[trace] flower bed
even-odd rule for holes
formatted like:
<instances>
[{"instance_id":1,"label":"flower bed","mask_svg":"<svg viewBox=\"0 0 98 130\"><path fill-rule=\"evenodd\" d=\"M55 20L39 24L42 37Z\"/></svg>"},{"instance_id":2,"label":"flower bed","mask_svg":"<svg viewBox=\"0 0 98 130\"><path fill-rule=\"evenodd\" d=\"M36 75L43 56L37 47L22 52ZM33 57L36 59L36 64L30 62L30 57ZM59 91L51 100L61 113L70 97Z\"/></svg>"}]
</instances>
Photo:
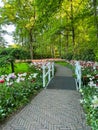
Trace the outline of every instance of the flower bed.
<instances>
[{"instance_id":1,"label":"flower bed","mask_svg":"<svg viewBox=\"0 0 98 130\"><path fill-rule=\"evenodd\" d=\"M87 86L85 87L81 89L80 88L80 92L82 96L82 100L80 100L80 103L82 104L85 114L86 112L86 117L87 123L91 126L92 130L97 130L98 128L98 89L92 86L93 87Z\"/></svg>"},{"instance_id":2,"label":"flower bed","mask_svg":"<svg viewBox=\"0 0 98 130\"><path fill-rule=\"evenodd\" d=\"M81 102L83 106L85 113L86 111L86 116L88 124L91 125L92 129L93 130L97 130L98 128L98 69L93 66L89 66L87 67L82 67L82 78L84 89L83 87L80 91L82 95L83 100Z\"/></svg>"},{"instance_id":3,"label":"flower bed","mask_svg":"<svg viewBox=\"0 0 98 130\"><path fill-rule=\"evenodd\" d=\"M23 106L24 104L28 103L29 99L39 91L42 87L42 77L41 70L39 70L34 68L33 67L34 71L33 73L29 72L31 73L20 73L16 74L12 73L8 75L1 75L0 78L0 121L4 120L7 117L14 111L15 111L19 108Z\"/></svg>"},{"instance_id":4,"label":"flower bed","mask_svg":"<svg viewBox=\"0 0 98 130\"><path fill-rule=\"evenodd\" d=\"M80 60L80 64L82 69L82 86L80 90L79 91L81 94L82 100L81 98L80 102L83 107L86 117L88 125L90 125L92 129L93 130L98 130L98 67L96 62L92 62L88 61L89 62L81 61ZM75 61L74 60L69 62L70 63L74 66L75 65Z\"/></svg>"},{"instance_id":5,"label":"flower bed","mask_svg":"<svg viewBox=\"0 0 98 130\"><path fill-rule=\"evenodd\" d=\"M86 61L84 65L84 63L81 63L82 67L82 89L80 89L81 94L82 96L82 100L80 101L86 114L87 123L91 126L92 130L97 130L98 128L98 68L96 67L95 66L93 63L87 62L87 63L86 65Z\"/></svg>"}]
</instances>

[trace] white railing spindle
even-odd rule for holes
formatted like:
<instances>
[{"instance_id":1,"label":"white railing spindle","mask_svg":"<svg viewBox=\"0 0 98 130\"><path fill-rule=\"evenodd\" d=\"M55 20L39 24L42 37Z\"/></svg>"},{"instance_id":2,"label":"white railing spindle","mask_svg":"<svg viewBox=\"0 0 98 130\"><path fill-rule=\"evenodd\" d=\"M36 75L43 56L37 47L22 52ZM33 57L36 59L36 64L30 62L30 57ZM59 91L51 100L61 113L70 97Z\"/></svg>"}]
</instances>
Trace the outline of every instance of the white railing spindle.
<instances>
[{"instance_id":1,"label":"white railing spindle","mask_svg":"<svg viewBox=\"0 0 98 130\"><path fill-rule=\"evenodd\" d=\"M76 61L75 68L76 80L76 87L78 91L81 87L81 66L79 62L80 61Z\"/></svg>"},{"instance_id":2,"label":"white railing spindle","mask_svg":"<svg viewBox=\"0 0 98 130\"><path fill-rule=\"evenodd\" d=\"M42 68L43 70L43 87L46 87L54 75L54 63L52 62L48 62L47 64L43 64ZM46 84L46 77L48 77L47 80L48 80Z\"/></svg>"},{"instance_id":3,"label":"white railing spindle","mask_svg":"<svg viewBox=\"0 0 98 130\"><path fill-rule=\"evenodd\" d=\"M43 74L43 87L45 87L45 65L42 66Z\"/></svg>"},{"instance_id":4,"label":"white railing spindle","mask_svg":"<svg viewBox=\"0 0 98 130\"><path fill-rule=\"evenodd\" d=\"M52 78L54 75L54 62L52 62Z\"/></svg>"}]
</instances>

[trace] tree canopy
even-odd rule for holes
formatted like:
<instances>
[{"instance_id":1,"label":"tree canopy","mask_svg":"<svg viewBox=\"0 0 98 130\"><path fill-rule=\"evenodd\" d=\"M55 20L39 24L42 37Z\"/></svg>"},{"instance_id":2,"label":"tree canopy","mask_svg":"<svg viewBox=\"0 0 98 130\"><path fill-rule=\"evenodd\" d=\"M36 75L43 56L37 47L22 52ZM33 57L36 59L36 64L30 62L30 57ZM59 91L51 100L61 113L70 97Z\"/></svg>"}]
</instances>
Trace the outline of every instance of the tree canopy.
<instances>
[{"instance_id":1,"label":"tree canopy","mask_svg":"<svg viewBox=\"0 0 98 130\"><path fill-rule=\"evenodd\" d=\"M20 44L23 48L27 49L31 56L31 59L36 58L55 57L68 58L88 60L98 60L98 49L97 51L98 43L98 1L94 0L1 0L4 2L4 6L0 9L1 15L1 19L0 24L2 25L7 24L11 24L15 25L16 29L13 35L14 38L16 43ZM90 53L87 52L92 52Z\"/></svg>"}]
</instances>

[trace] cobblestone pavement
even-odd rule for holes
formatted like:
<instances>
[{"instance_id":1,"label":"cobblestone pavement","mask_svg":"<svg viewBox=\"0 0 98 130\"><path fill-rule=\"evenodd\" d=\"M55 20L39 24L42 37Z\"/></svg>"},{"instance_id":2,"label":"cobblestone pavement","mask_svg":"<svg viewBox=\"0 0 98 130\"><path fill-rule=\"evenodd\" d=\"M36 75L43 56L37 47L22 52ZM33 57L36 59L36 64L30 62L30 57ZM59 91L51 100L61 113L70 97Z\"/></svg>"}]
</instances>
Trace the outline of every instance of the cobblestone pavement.
<instances>
[{"instance_id":1,"label":"cobblestone pavement","mask_svg":"<svg viewBox=\"0 0 98 130\"><path fill-rule=\"evenodd\" d=\"M80 100L80 96L78 92L74 89L75 90L68 89L70 90L64 89L45 89L39 93L30 103L17 114L8 121L3 125L0 128L0 130L92 130L86 125L85 116L79 101ZM72 77L72 72L68 68L59 66L60 65L56 65L57 69L56 76L65 76ZM60 86L64 85L60 79L59 87ZM71 86L70 84L69 89Z\"/></svg>"},{"instance_id":2,"label":"cobblestone pavement","mask_svg":"<svg viewBox=\"0 0 98 130\"><path fill-rule=\"evenodd\" d=\"M56 68L56 71L57 69L55 76L61 76L68 77L72 77L73 73L72 72L69 68L62 66L58 64L55 64Z\"/></svg>"},{"instance_id":3,"label":"cobblestone pavement","mask_svg":"<svg viewBox=\"0 0 98 130\"><path fill-rule=\"evenodd\" d=\"M85 116L79 102L80 96L78 92L74 90L63 90L49 89L45 89L42 91L23 109L11 119L3 126L0 129L1 130L90 130L90 129L86 124L85 120Z\"/></svg>"}]
</instances>

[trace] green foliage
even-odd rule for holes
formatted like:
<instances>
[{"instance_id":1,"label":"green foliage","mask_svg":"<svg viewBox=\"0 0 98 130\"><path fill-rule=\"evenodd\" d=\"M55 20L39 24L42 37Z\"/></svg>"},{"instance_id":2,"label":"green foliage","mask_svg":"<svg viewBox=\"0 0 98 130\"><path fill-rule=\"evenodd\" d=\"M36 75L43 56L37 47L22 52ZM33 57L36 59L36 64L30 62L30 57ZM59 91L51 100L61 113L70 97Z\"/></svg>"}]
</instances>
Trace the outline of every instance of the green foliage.
<instances>
[{"instance_id":1,"label":"green foliage","mask_svg":"<svg viewBox=\"0 0 98 130\"><path fill-rule=\"evenodd\" d=\"M20 73L18 72L22 73L30 71L29 70L29 63L15 63L14 67L15 65L15 73ZM32 71L31 70L31 72L32 72Z\"/></svg>"},{"instance_id":2,"label":"green foliage","mask_svg":"<svg viewBox=\"0 0 98 130\"><path fill-rule=\"evenodd\" d=\"M90 61L95 61L95 54L93 49L85 49L87 50L82 50L79 54L75 53L73 57L73 59L79 60Z\"/></svg>"},{"instance_id":3,"label":"green foliage","mask_svg":"<svg viewBox=\"0 0 98 130\"><path fill-rule=\"evenodd\" d=\"M5 39L3 37L4 34L7 34L7 32L3 30L1 26L0 27L0 47L3 48L4 48L4 47L6 44Z\"/></svg>"},{"instance_id":4,"label":"green foliage","mask_svg":"<svg viewBox=\"0 0 98 130\"><path fill-rule=\"evenodd\" d=\"M28 52L22 49L14 48L3 48L5 49L1 49L0 52L0 58L8 57L6 58L8 62L9 61L11 60L14 61L16 59L28 59L29 57Z\"/></svg>"},{"instance_id":5,"label":"green foliage","mask_svg":"<svg viewBox=\"0 0 98 130\"><path fill-rule=\"evenodd\" d=\"M73 54L71 53L67 53L65 57L66 60L72 60L73 58Z\"/></svg>"},{"instance_id":6,"label":"green foliage","mask_svg":"<svg viewBox=\"0 0 98 130\"><path fill-rule=\"evenodd\" d=\"M82 102L83 108L86 114L87 123L91 126L92 130L97 130L98 126L98 107L96 107L94 108L92 104L93 100L94 100L94 96L98 96L97 88L93 87L86 86L81 90L82 98L83 98Z\"/></svg>"},{"instance_id":7,"label":"green foliage","mask_svg":"<svg viewBox=\"0 0 98 130\"><path fill-rule=\"evenodd\" d=\"M86 118L88 125L90 125L92 129L93 130L97 130L98 126L98 85L97 87L98 82L98 78L97 73L98 75L98 70L96 69L92 70L94 69L91 67L84 67L82 71L82 83L83 83L81 88L80 91L82 96L82 100L80 101L86 114Z\"/></svg>"},{"instance_id":8,"label":"green foliage","mask_svg":"<svg viewBox=\"0 0 98 130\"><path fill-rule=\"evenodd\" d=\"M30 63L23 63L19 62L21 63L14 63L15 72L16 74L19 73L30 72L34 72L36 69L33 67L34 68L30 67ZM12 73L11 72L11 68L9 64L8 65L4 67L4 65L1 69L0 67L0 73L1 75L6 74Z\"/></svg>"},{"instance_id":9,"label":"green foliage","mask_svg":"<svg viewBox=\"0 0 98 130\"><path fill-rule=\"evenodd\" d=\"M66 0L54 0L56 1L50 0L51 1L43 0L33 0L35 1L25 0L18 1L16 0L12 1L8 0L9 1L4 1L4 7L0 8L1 14L1 20L0 22L2 25L7 24L13 24L17 27L13 35L15 39L18 43L22 45L22 47L31 52L30 53L31 58L35 58L52 57L56 57L55 54L55 49L59 55L58 56L58 57L62 57L70 60L73 59L89 60L93 60L93 61L98 59L96 48L98 47L98 27L97 10L98 2L96 1L90 1L86 0L81 2L81 0L76 0L72 1Z\"/></svg>"},{"instance_id":10,"label":"green foliage","mask_svg":"<svg viewBox=\"0 0 98 130\"><path fill-rule=\"evenodd\" d=\"M4 72L6 68L7 70L9 63L11 65L11 69L13 73L14 71L14 65L15 59L27 59L28 57L28 53L25 51L21 49L15 48L4 48L6 49L1 49L0 52L0 68L4 68L2 69L0 69L4 74L6 72Z\"/></svg>"},{"instance_id":11,"label":"green foliage","mask_svg":"<svg viewBox=\"0 0 98 130\"><path fill-rule=\"evenodd\" d=\"M20 78L19 73L13 78L10 77L9 82L7 81L6 81L3 83L0 82L0 122L2 121L12 113L21 107L22 107L26 104L28 103L32 96L33 96L38 93L39 89L40 91L42 87L42 73L37 69L32 66L32 69L29 69L33 71L32 72L28 70L28 73L25 74L27 74L25 78L24 76L22 77L26 79L19 82L17 81L17 77L18 79ZM12 82L14 83L10 85L7 85L7 82L9 83ZM37 74L35 77L34 74ZM21 72L23 72L22 69Z\"/></svg>"},{"instance_id":12,"label":"green foliage","mask_svg":"<svg viewBox=\"0 0 98 130\"><path fill-rule=\"evenodd\" d=\"M92 82L96 83L94 84L98 83L97 78L98 70L97 69L95 70L94 71L92 67L85 67L87 68L83 68L82 73L82 81L83 85L86 85L87 86L91 79L92 81ZM92 79L92 77L93 77L93 78Z\"/></svg>"},{"instance_id":13,"label":"green foliage","mask_svg":"<svg viewBox=\"0 0 98 130\"><path fill-rule=\"evenodd\" d=\"M31 96L32 95L36 94L36 90L38 90L43 86L41 86L42 84L37 81L37 83L34 83L26 81L25 82L18 84L20 83L15 83L13 87L8 87L0 85L0 89L2 87L1 91L0 92L0 121L1 121L5 118L11 113L16 110L20 107L27 103L28 103L29 99Z\"/></svg>"}]
</instances>

